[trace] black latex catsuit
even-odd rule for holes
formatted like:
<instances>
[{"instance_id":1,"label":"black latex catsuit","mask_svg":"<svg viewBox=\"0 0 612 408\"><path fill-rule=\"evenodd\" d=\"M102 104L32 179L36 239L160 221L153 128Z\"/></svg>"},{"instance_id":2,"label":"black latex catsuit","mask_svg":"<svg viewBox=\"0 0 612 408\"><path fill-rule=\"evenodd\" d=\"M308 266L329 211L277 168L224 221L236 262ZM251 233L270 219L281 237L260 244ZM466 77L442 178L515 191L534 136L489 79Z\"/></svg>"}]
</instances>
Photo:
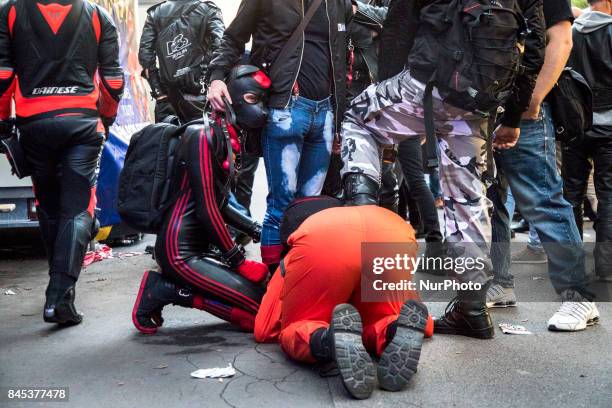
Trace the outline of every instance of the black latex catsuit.
<instances>
[{"instance_id":1,"label":"black latex catsuit","mask_svg":"<svg viewBox=\"0 0 612 408\"><path fill-rule=\"evenodd\" d=\"M228 171L222 167L228 153L226 143L218 134L223 130L217 125L213 126L216 136L205 135L204 126L198 125L188 127L181 139L179 167L176 177L176 184L180 192L174 205L167 213L156 242L155 253L163 276L181 286L186 286L203 298L192 306L244 327L243 321L255 316L265 287L248 280L231 269L244 261L244 255L229 234L226 223L243 232L252 236L257 234L258 225L226 204L229 191ZM212 254L214 246L222 255L222 262Z\"/></svg>"}]
</instances>

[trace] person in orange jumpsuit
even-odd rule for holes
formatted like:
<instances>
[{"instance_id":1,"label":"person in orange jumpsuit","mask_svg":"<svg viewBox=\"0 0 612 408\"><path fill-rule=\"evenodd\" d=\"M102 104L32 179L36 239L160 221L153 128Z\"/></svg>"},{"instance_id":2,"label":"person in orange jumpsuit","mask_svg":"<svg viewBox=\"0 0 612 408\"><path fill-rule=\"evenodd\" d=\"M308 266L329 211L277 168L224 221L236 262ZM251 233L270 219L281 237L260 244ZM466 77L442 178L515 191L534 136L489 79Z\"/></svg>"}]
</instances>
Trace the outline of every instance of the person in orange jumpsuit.
<instances>
[{"instance_id":1,"label":"person in orange jumpsuit","mask_svg":"<svg viewBox=\"0 0 612 408\"><path fill-rule=\"evenodd\" d=\"M362 275L362 243L406 243L408 255L415 258L417 249L414 229L395 213L376 206L342 207L342 202L334 198L322 196L302 198L293 202L286 211L281 228L281 239L285 247L285 257L269 284L256 317L254 333L256 342L279 342L285 353L295 360L309 363L335 361L346 389L353 397L361 399L369 397L375 385L374 365L369 353L380 358L377 371L380 388L392 391L400 391L416 371L424 335L428 337L433 334L433 323L424 304L419 302L417 293L410 290L383 292L384 301L366 302L362 295L362 279L375 279L375 275ZM409 279L413 274L404 272L403 278Z\"/></svg>"}]
</instances>

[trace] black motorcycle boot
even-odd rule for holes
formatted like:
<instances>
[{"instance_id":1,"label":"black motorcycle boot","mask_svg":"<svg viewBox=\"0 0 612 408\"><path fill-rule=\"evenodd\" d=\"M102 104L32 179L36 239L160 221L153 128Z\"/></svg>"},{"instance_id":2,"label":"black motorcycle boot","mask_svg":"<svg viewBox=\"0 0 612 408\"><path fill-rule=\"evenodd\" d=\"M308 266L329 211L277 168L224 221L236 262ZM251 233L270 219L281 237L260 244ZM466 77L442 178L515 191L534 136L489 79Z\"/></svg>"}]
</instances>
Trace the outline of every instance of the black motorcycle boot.
<instances>
[{"instance_id":1,"label":"black motorcycle boot","mask_svg":"<svg viewBox=\"0 0 612 408\"><path fill-rule=\"evenodd\" d=\"M45 211L38 207L37 210L40 230L44 247L50 268L54 254L54 249L57 236L58 232L59 221L57 218L53 218L49 217Z\"/></svg>"},{"instance_id":2,"label":"black motorcycle boot","mask_svg":"<svg viewBox=\"0 0 612 408\"><path fill-rule=\"evenodd\" d=\"M75 285L80 273L84 257L88 246L96 227L94 220L88 212L82 212L74 217L67 219L59 219L56 239L53 249L53 255L50 259L50 278L46 293L46 300L43 313L44 322L66 325L73 325L81 323L83 315L78 313L74 305L75 293Z\"/></svg>"},{"instance_id":3,"label":"black motorcycle boot","mask_svg":"<svg viewBox=\"0 0 612 408\"><path fill-rule=\"evenodd\" d=\"M142 278L138 294L132 312L132 320L135 327L141 332L145 334L154 334L163 323L161 312L164 306L171 304L191 308L193 305L193 295L192 291L186 288L179 287L173 283L163 278L161 274L153 271L145 271Z\"/></svg>"},{"instance_id":4,"label":"black motorcycle boot","mask_svg":"<svg viewBox=\"0 0 612 408\"><path fill-rule=\"evenodd\" d=\"M362 340L362 322L358 311L351 304L339 304L334 309L330 326L327 330L333 339L333 356L345 388L350 395L357 399L367 399L373 391L375 383L375 374L373 361L363 345Z\"/></svg>"},{"instance_id":5,"label":"black motorcycle boot","mask_svg":"<svg viewBox=\"0 0 612 408\"><path fill-rule=\"evenodd\" d=\"M344 187L344 196L345 206L378 205L378 194L379 186L378 182L369 177L364 174L358 173L347 173L344 177L343 183Z\"/></svg>"},{"instance_id":6,"label":"black motorcycle boot","mask_svg":"<svg viewBox=\"0 0 612 408\"><path fill-rule=\"evenodd\" d=\"M380 388L391 391L400 391L406 386L412 377L416 373L420 357L426 323L428 318L428 309L424 304L413 300L408 300L403 305L397 320L387 328L387 344L380 358L377 369L377 376Z\"/></svg>"},{"instance_id":7,"label":"black motorcycle boot","mask_svg":"<svg viewBox=\"0 0 612 408\"><path fill-rule=\"evenodd\" d=\"M49 289L47 292L47 301L44 308L43 317L44 321L48 323L55 323L64 326L68 326L77 325L81 323L83 319L83 315L77 311L74 305L75 293L75 288L73 284L62 292L64 293L51 292L54 294L49 295Z\"/></svg>"},{"instance_id":8,"label":"black motorcycle boot","mask_svg":"<svg viewBox=\"0 0 612 408\"><path fill-rule=\"evenodd\" d=\"M483 289L479 291L459 291L457 297L450 302L447 306L444 315L439 318L434 320L434 334L447 334L460 335L482 339L490 339L494 337L494 331L493 324L486 305L486 292L489 285L483 285Z\"/></svg>"}]
</instances>

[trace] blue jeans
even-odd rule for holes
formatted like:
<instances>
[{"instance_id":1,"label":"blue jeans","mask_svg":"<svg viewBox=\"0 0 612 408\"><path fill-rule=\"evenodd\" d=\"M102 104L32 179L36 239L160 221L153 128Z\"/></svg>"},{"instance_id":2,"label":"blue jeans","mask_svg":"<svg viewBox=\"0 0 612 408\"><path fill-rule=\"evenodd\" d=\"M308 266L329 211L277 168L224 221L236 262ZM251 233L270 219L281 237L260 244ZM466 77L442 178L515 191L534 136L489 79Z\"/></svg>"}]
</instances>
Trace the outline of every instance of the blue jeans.
<instances>
[{"instance_id":1,"label":"blue jeans","mask_svg":"<svg viewBox=\"0 0 612 408\"><path fill-rule=\"evenodd\" d=\"M262 234L262 246L280 245L280 223L284 212L289 203L296 197L320 195L330 162L334 131L333 112L330 98L320 101L314 101L294 95L285 109L271 109L268 123L262 134L264 160L268 185L267 208L263 223Z\"/></svg>"},{"instance_id":2,"label":"blue jeans","mask_svg":"<svg viewBox=\"0 0 612 408\"><path fill-rule=\"evenodd\" d=\"M543 252L544 249L537 233L536 229L531 225L529 227L529 240L527 246L531 249L538 252ZM512 191L509 187L507 191L505 206L507 212L510 220L511 220L514 213L516 205Z\"/></svg>"},{"instance_id":3,"label":"blue jeans","mask_svg":"<svg viewBox=\"0 0 612 408\"><path fill-rule=\"evenodd\" d=\"M573 289L586 298L592 297L587 290L588 282L585 269L585 257L579 232L574 219L572 206L564 199L562 192L562 181L556 166L556 154L555 135L549 108L543 104L540 120L522 120L521 125L521 134L517 145L513 148L496 153L496 162L500 176L506 180L513 193L516 204L523 216L535 229L542 242L549 259L549 276L556 291L560 294L569 289ZM505 207L505 192L502 182L491 196L495 207L492 220L492 230L493 246L491 254L494 272L494 281L506 287L514 287L514 277L509 273L510 255L509 245L510 239L509 215Z\"/></svg>"}]
</instances>

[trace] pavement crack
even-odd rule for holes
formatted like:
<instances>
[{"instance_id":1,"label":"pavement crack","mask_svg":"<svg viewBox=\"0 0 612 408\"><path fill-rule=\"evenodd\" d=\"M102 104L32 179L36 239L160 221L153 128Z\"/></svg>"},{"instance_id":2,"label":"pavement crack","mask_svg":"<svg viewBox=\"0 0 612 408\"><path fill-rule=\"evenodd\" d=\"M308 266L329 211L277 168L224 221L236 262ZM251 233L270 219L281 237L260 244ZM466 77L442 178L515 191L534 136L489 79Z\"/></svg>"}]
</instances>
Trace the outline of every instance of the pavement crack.
<instances>
[{"instance_id":1,"label":"pavement crack","mask_svg":"<svg viewBox=\"0 0 612 408\"><path fill-rule=\"evenodd\" d=\"M189 355L186 355L185 357L186 361L196 369L199 369L199 367L194 363L190 360Z\"/></svg>"},{"instance_id":2,"label":"pavement crack","mask_svg":"<svg viewBox=\"0 0 612 408\"><path fill-rule=\"evenodd\" d=\"M255 352L260 355L266 358L272 363L281 363L275 359L262 350L259 349L260 344L256 344L254 348Z\"/></svg>"},{"instance_id":3,"label":"pavement crack","mask_svg":"<svg viewBox=\"0 0 612 408\"><path fill-rule=\"evenodd\" d=\"M234 405L229 402L225 396L225 393L228 387L233 381L233 379L232 379L225 384L220 393L219 396L223 401L226 405L232 408L236 408L238 407Z\"/></svg>"},{"instance_id":4,"label":"pavement crack","mask_svg":"<svg viewBox=\"0 0 612 408\"><path fill-rule=\"evenodd\" d=\"M226 382L219 395L219 396L224 402L228 406L232 408L238 408L229 402L225 396L227 389L232 382L239 377L235 376ZM232 366L240 374L245 376L252 377L241 370L236 366L236 362L239 357L249 349L245 349L240 352L233 357L232 362Z\"/></svg>"}]
</instances>

